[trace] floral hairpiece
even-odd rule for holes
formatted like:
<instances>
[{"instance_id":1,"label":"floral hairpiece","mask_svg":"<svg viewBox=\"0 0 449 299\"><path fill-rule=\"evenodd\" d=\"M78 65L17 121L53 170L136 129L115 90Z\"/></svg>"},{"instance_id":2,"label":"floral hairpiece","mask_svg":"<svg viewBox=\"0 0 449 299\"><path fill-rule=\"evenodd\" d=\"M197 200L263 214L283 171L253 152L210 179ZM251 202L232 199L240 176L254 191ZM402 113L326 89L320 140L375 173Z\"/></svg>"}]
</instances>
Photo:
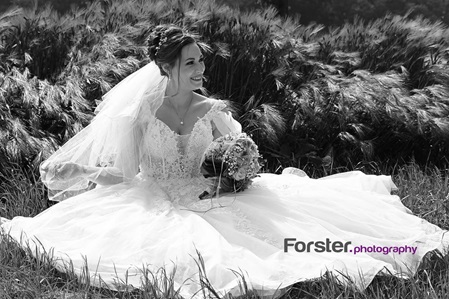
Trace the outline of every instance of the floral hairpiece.
<instances>
[{"instance_id":1,"label":"floral hairpiece","mask_svg":"<svg viewBox=\"0 0 449 299\"><path fill-rule=\"evenodd\" d=\"M156 57L161 47L167 40L167 36L163 33L162 33L157 47L156 48L155 55Z\"/></svg>"}]
</instances>

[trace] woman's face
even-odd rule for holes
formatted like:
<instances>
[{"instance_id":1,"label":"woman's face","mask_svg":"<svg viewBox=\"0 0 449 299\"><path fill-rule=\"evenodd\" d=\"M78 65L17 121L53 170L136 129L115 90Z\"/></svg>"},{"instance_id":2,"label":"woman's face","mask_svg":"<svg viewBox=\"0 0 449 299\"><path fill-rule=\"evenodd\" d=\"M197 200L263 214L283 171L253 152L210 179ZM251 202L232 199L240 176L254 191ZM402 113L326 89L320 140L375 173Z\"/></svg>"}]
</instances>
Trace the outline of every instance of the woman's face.
<instances>
[{"instance_id":1,"label":"woman's face","mask_svg":"<svg viewBox=\"0 0 449 299\"><path fill-rule=\"evenodd\" d=\"M204 58L202 54L200 49L196 43L192 43L183 47L181 51L181 56L174 66L171 71L172 76L170 76L171 80L177 81L179 91L180 90L196 90L202 87L203 81L203 75L205 68L204 62Z\"/></svg>"}]
</instances>

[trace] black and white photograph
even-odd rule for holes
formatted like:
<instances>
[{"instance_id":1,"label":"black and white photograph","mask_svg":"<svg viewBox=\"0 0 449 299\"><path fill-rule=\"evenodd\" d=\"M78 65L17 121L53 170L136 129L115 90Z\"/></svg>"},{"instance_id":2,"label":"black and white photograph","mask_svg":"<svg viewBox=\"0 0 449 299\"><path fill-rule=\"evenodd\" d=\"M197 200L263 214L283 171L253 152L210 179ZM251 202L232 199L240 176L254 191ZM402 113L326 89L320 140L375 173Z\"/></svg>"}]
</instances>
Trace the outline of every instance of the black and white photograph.
<instances>
[{"instance_id":1,"label":"black and white photograph","mask_svg":"<svg viewBox=\"0 0 449 299\"><path fill-rule=\"evenodd\" d=\"M270 299L428 299L449 298L449 0L0 0L0 299Z\"/></svg>"}]
</instances>

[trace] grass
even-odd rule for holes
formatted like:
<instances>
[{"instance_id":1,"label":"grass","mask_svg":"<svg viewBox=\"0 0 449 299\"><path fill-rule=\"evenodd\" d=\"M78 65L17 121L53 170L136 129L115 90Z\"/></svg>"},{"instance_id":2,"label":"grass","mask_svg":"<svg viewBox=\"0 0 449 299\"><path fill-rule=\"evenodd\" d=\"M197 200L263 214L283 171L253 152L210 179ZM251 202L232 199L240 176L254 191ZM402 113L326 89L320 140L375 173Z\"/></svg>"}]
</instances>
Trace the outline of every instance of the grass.
<instances>
[{"instance_id":1,"label":"grass","mask_svg":"<svg viewBox=\"0 0 449 299\"><path fill-rule=\"evenodd\" d=\"M0 163L11 161L26 165L38 165L62 144L88 124L102 95L125 77L147 63L146 40L151 29L157 24L171 23L186 27L200 35L202 40L211 46L212 51L205 54L207 90L216 97L229 100L236 105L236 118L253 137L265 158L276 168L275 164L303 168L304 164L325 168L340 166L347 168L359 161L413 159L421 164L432 163L447 166L449 126L448 118L449 78L449 30L446 25L419 17L389 15L369 22L359 19L334 28L327 28L319 24L301 25L296 18L282 18L270 7L254 11L242 11L207 0L180 1L176 0L96 0L88 5L59 14L50 7L14 9L0 15Z\"/></svg>"},{"instance_id":2,"label":"grass","mask_svg":"<svg viewBox=\"0 0 449 299\"><path fill-rule=\"evenodd\" d=\"M60 272L55 268L50 252L34 258L31 254L31 248L22 248L5 234L0 234L0 299L19 298L170 298L178 297L178 291L173 286L173 277L162 269L156 273L145 271L146 277L143 289L126 289L119 292L94 286L87 277L88 270L78 278L69 267L66 274ZM424 259L416 275L411 279L405 280L390 276L378 275L366 290L360 292L353 286L341 286L331 274L315 280L295 284L283 297L284 299L297 298L434 298L446 298L449 294L449 256L443 256L437 252L430 252ZM449 182L448 171L430 167L422 168L412 163L393 170L393 179L399 189L395 192L402 198L403 203L417 215L445 229L449 229ZM0 206L0 216L10 218L17 215L33 216L49 206L44 198L45 192L40 182L32 176L17 170L15 184L0 184L0 194L2 202ZM200 279L203 285L204 297L220 297L210 284L204 271L200 271ZM243 298L258 298L257 294L242 280ZM199 254L198 266L200 270L205 267Z\"/></svg>"},{"instance_id":3,"label":"grass","mask_svg":"<svg viewBox=\"0 0 449 299\"><path fill-rule=\"evenodd\" d=\"M126 76L148 62L145 52L145 40L154 24L173 23L189 27L201 34L203 40L212 46L213 54L206 55L207 73L207 89L219 98L229 99L236 104L237 118L258 143L263 155L267 158L266 169L277 173L285 166L299 167L316 177L355 168L370 173L392 173L399 188L398 194L415 214L448 230L449 187L447 166L449 126L447 119L449 108L448 27L438 22L431 22L420 17L390 16L369 22L358 20L336 28L327 28L318 24L302 26L293 18L280 18L272 8L254 12L242 12L204 0L181 1L97 0L84 8L77 8L61 15L50 9L14 9L0 16L0 202L0 217L33 216L50 207L44 187L35 174L37 165L48 157L55 149L83 128L92 117L92 112L104 93ZM51 255L36 259L7 238L0 243L0 298L142 298L173 297L175 290L170 289L170 277L165 277L168 288L158 291L151 273L144 289L113 292L80 282L73 273L61 274L52 266ZM284 298L429 298L448 297L448 259L432 252L425 259L414 280L402 280L390 277L378 277L364 293L337 285L333 276L297 284ZM201 278L209 295L213 297L214 293L205 276ZM389 162L383 170L372 160ZM244 297L250 298L255 296L249 289ZM440 164L441 169L421 165ZM413 156L416 162L408 163Z\"/></svg>"}]
</instances>

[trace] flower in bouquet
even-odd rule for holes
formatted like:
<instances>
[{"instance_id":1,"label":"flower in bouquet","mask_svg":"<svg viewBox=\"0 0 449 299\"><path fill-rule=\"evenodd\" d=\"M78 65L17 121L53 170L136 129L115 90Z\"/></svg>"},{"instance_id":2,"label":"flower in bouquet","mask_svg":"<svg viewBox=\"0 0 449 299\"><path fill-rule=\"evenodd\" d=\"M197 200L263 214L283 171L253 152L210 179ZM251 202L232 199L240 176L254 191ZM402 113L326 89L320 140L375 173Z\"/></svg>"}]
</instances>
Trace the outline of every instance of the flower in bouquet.
<instances>
[{"instance_id":1,"label":"flower in bouquet","mask_svg":"<svg viewBox=\"0 0 449 299\"><path fill-rule=\"evenodd\" d=\"M247 188L253 178L256 177L260 169L259 161L260 157L257 146L251 138L246 133L235 133L222 136L213 141L205 152L202 167L202 173L206 177L215 179L216 184L219 190L223 192L235 192L242 191Z\"/></svg>"}]
</instances>

